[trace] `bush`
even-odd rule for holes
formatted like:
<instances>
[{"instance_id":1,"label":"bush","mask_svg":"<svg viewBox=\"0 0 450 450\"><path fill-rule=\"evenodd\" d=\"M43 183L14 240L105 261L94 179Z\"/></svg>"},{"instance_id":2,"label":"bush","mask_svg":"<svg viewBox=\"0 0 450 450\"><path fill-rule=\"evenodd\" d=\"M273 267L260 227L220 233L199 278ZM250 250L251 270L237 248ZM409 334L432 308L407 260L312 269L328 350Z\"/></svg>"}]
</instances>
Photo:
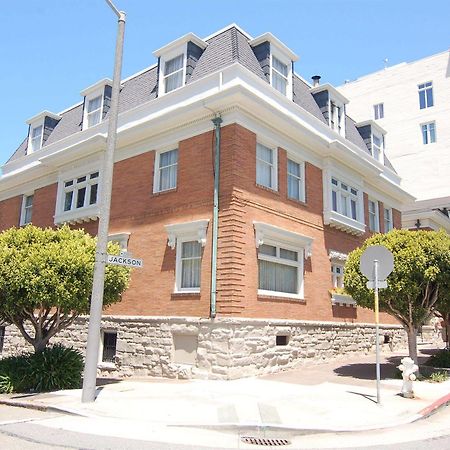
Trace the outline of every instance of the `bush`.
<instances>
[{"instance_id":1,"label":"bush","mask_svg":"<svg viewBox=\"0 0 450 450\"><path fill-rule=\"evenodd\" d=\"M83 357L79 351L58 344L51 347L46 348L43 352L34 354L23 354L19 356L11 357L0 360L0 393L23 392L33 391L34 392L42 392L55 390L79 388L81 385L81 378L83 367Z\"/></svg>"},{"instance_id":2,"label":"bush","mask_svg":"<svg viewBox=\"0 0 450 450\"><path fill-rule=\"evenodd\" d=\"M434 355L433 355L426 361L426 365L428 366L440 368L450 368L450 350L444 349L445 350L441 350Z\"/></svg>"},{"instance_id":3,"label":"bush","mask_svg":"<svg viewBox=\"0 0 450 450\"><path fill-rule=\"evenodd\" d=\"M443 382L448 380L448 375L447 373L442 371L438 371L431 374L429 378L429 381L437 383Z\"/></svg>"}]
</instances>

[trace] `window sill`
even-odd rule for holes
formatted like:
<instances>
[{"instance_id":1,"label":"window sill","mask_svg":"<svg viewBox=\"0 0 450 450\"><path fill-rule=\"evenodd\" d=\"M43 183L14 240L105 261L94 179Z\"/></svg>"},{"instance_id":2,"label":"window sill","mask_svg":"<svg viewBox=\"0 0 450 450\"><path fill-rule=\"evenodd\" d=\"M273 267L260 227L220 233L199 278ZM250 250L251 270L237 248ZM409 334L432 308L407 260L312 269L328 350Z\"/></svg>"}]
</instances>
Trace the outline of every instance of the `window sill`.
<instances>
[{"instance_id":1,"label":"window sill","mask_svg":"<svg viewBox=\"0 0 450 450\"><path fill-rule=\"evenodd\" d=\"M352 219L334 211L324 211L324 224L333 227L351 234L360 236L365 233L366 229L365 224L353 219Z\"/></svg>"},{"instance_id":2,"label":"window sill","mask_svg":"<svg viewBox=\"0 0 450 450\"><path fill-rule=\"evenodd\" d=\"M116 369L116 364L112 362L101 362L98 364L98 368L101 369Z\"/></svg>"},{"instance_id":3,"label":"window sill","mask_svg":"<svg viewBox=\"0 0 450 450\"><path fill-rule=\"evenodd\" d=\"M171 298L173 299L190 298L194 298L199 299L200 297L200 291L196 292L174 292L171 294Z\"/></svg>"},{"instance_id":4,"label":"window sill","mask_svg":"<svg viewBox=\"0 0 450 450\"><path fill-rule=\"evenodd\" d=\"M280 196L278 189L271 188L257 183L254 185L258 188L263 190L274 194L278 196Z\"/></svg>"},{"instance_id":5,"label":"window sill","mask_svg":"<svg viewBox=\"0 0 450 450\"><path fill-rule=\"evenodd\" d=\"M356 302L352 297L348 295L338 294L333 293L331 298L331 302L333 306L346 306L356 308Z\"/></svg>"},{"instance_id":6,"label":"window sill","mask_svg":"<svg viewBox=\"0 0 450 450\"><path fill-rule=\"evenodd\" d=\"M168 189L161 191L155 191L151 194L154 196L158 196L170 193L177 192L178 188L176 187L174 188Z\"/></svg>"},{"instance_id":7,"label":"window sill","mask_svg":"<svg viewBox=\"0 0 450 450\"><path fill-rule=\"evenodd\" d=\"M258 293L257 298L259 300L266 301L270 300L279 301L287 301L297 303L306 304L306 300L297 296L293 295L270 294L262 293Z\"/></svg>"},{"instance_id":8,"label":"window sill","mask_svg":"<svg viewBox=\"0 0 450 450\"><path fill-rule=\"evenodd\" d=\"M93 220L97 220L99 216L99 205L92 205L87 207L86 207L64 212L57 213L54 218L55 225L59 225L65 223L69 223L74 224L83 222L87 222Z\"/></svg>"},{"instance_id":9,"label":"window sill","mask_svg":"<svg viewBox=\"0 0 450 450\"><path fill-rule=\"evenodd\" d=\"M289 201L297 206L309 207L306 201L304 200L299 200L294 198L286 197L288 202Z\"/></svg>"}]
</instances>

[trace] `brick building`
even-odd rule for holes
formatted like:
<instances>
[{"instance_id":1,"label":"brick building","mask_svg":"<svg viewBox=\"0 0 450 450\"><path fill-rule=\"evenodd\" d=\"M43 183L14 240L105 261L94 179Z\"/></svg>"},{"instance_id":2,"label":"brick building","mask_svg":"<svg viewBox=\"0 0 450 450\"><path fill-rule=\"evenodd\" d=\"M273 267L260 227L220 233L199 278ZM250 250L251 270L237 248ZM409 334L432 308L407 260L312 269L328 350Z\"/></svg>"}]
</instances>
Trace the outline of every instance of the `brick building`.
<instances>
[{"instance_id":1,"label":"brick building","mask_svg":"<svg viewBox=\"0 0 450 450\"><path fill-rule=\"evenodd\" d=\"M400 206L412 198L400 186L400 180L374 138L384 131L371 120L357 126L345 113L347 99L330 84L308 83L293 71L298 56L269 32L254 39L234 24L202 40L191 32L154 52L158 63L122 81L119 105L118 142L116 151L109 236L135 257L144 259L144 268L132 270L131 283L121 302L104 311L100 368L108 373L194 377L229 378L287 368L306 358L325 358L352 351L370 351L374 345L373 312L356 307L352 298L339 294L346 255L373 232L400 227ZM96 234L102 153L105 149L111 80L105 79L82 91L83 101L58 114L45 111L30 119L28 136L4 166L0 184L0 229L21 225L56 226L66 222ZM214 176L220 176L216 272L212 273ZM86 318L82 318L71 328L58 338L83 348L86 340ZM402 328L384 314L382 329L391 346L402 342ZM21 341L13 327L6 327L4 350L7 354ZM220 149L220 168L214 165L217 141ZM212 289L214 274L218 288Z\"/></svg>"}]
</instances>

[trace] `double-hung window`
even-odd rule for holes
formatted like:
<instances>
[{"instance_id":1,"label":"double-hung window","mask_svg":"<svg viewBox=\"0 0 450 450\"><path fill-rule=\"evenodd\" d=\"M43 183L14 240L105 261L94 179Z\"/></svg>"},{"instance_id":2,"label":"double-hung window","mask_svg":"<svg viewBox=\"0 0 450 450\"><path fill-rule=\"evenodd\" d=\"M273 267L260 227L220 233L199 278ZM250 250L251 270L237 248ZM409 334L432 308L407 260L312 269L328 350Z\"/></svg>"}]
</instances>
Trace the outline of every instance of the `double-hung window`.
<instances>
[{"instance_id":1,"label":"double-hung window","mask_svg":"<svg viewBox=\"0 0 450 450\"><path fill-rule=\"evenodd\" d=\"M181 253L179 260L180 277L179 284L180 291L187 289L188 290L200 290L201 263L202 245L197 241L179 241L179 249Z\"/></svg>"},{"instance_id":2,"label":"double-hung window","mask_svg":"<svg viewBox=\"0 0 450 450\"><path fill-rule=\"evenodd\" d=\"M32 152L36 151L40 149L42 145L43 130L43 126L41 125L31 129L31 136L30 140L31 150Z\"/></svg>"},{"instance_id":3,"label":"double-hung window","mask_svg":"<svg viewBox=\"0 0 450 450\"><path fill-rule=\"evenodd\" d=\"M178 149L173 150L157 153L155 164L155 173L154 192L159 192L177 188L177 177L178 155Z\"/></svg>"},{"instance_id":4,"label":"double-hung window","mask_svg":"<svg viewBox=\"0 0 450 450\"><path fill-rule=\"evenodd\" d=\"M283 246L263 244L259 246L258 253L259 293L275 295L282 294L288 294L299 295L300 291L300 285L299 281L301 277L303 251L290 249Z\"/></svg>"},{"instance_id":5,"label":"double-hung window","mask_svg":"<svg viewBox=\"0 0 450 450\"><path fill-rule=\"evenodd\" d=\"M369 230L375 232L379 232L379 209L378 202L375 200L368 199L369 225Z\"/></svg>"},{"instance_id":6,"label":"double-hung window","mask_svg":"<svg viewBox=\"0 0 450 450\"><path fill-rule=\"evenodd\" d=\"M384 208L384 232L388 232L393 229L393 219L392 208Z\"/></svg>"},{"instance_id":7,"label":"double-hung window","mask_svg":"<svg viewBox=\"0 0 450 450\"><path fill-rule=\"evenodd\" d=\"M256 150L256 183L262 186L275 190L277 190L277 150L270 148L258 143Z\"/></svg>"},{"instance_id":8,"label":"double-hung window","mask_svg":"<svg viewBox=\"0 0 450 450\"><path fill-rule=\"evenodd\" d=\"M333 288L343 288L344 286L344 266L340 264L332 263L331 268L332 280L332 284Z\"/></svg>"},{"instance_id":9,"label":"double-hung window","mask_svg":"<svg viewBox=\"0 0 450 450\"><path fill-rule=\"evenodd\" d=\"M79 177L64 181L63 192L64 190L64 198L63 211L65 212L79 209L96 204L97 202L98 190L99 172L97 171Z\"/></svg>"},{"instance_id":10,"label":"double-hung window","mask_svg":"<svg viewBox=\"0 0 450 450\"><path fill-rule=\"evenodd\" d=\"M100 95L87 101L87 110L86 114L87 122L87 126L88 128L96 125L101 122L102 99L102 95Z\"/></svg>"},{"instance_id":11,"label":"double-hung window","mask_svg":"<svg viewBox=\"0 0 450 450\"><path fill-rule=\"evenodd\" d=\"M383 153L383 136L372 133L372 156L378 161L380 161Z\"/></svg>"},{"instance_id":12,"label":"double-hung window","mask_svg":"<svg viewBox=\"0 0 450 450\"><path fill-rule=\"evenodd\" d=\"M283 63L279 59L272 55L272 70L271 74L272 80L272 86L284 95L288 94L287 93L288 79L288 65Z\"/></svg>"},{"instance_id":13,"label":"double-hung window","mask_svg":"<svg viewBox=\"0 0 450 450\"><path fill-rule=\"evenodd\" d=\"M164 80L164 92L167 93L176 89L183 85L184 61L184 54L180 54L164 63L164 70L163 74Z\"/></svg>"},{"instance_id":14,"label":"double-hung window","mask_svg":"<svg viewBox=\"0 0 450 450\"><path fill-rule=\"evenodd\" d=\"M424 83L418 85L419 101L420 110L421 109L423 109L431 107L434 105L433 96L433 92L432 81Z\"/></svg>"},{"instance_id":15,"label":"double-hung window","mask_svg":"<svg viewBox=\"0 0 450 450\"><path fill-rule=\"evenodd\" d=\"M358 220L358 190L339 180L333 177L332 177L331 181L332 189L332 210L338 213L350 218L354 220Z\"/></svg>"},{"instance_id":16,"label":"double-hung window","mask_svg":"<svg viewBox=\"0 0 450 450\"><path fill-rule=\"evenodd\" d=\"M330 127L334 130L341 134L342 130L342 107L337 104L333 101L330 100Z\"/></svg>"},{"instance_id":17,"label":"double-hung window","mask_svg":"<svg viewBox=\"0 0 450 450\"><path fill-rule=\"evenodd\" d=\"M429 122L431 123L422 124L421 126L423 143L424 145L437 142L436 141L436 131L435 122Z\"/></svg>"},{"instance_id":18,"label":"double-hung window","mask_svg":"<svg viewBox=\"0 0 450 450\"><path fill-rule=\"evenodd\" d=\"M377 104L373 105L374 111L374 116L375 120L381 119L384 118L384 104L382 103Z\"/></svg>"},{"instance_id":19,"label":"double-hung window","mask_svg":"<svg viewBox=\"0 0 450 450\"><path fill-rule=\"evenodd\" d=\"M288 158L287 163L287 190L288 198L300 201L305 201L304 186L305 186L304 179L304 164L295 162Z\"/></svg>"},{"instance_id":20,"label":"double-hung window","mask_svg":"<svg viewBox=\"0 0 450 450\"><path fill-rule=\"evenodd\" d=\"M34 196L32 195L24 195L23 197L21 215L20 221L20 225L24 225L28 224L32 222L32 213Z\"/></svg>"}]
</instances>

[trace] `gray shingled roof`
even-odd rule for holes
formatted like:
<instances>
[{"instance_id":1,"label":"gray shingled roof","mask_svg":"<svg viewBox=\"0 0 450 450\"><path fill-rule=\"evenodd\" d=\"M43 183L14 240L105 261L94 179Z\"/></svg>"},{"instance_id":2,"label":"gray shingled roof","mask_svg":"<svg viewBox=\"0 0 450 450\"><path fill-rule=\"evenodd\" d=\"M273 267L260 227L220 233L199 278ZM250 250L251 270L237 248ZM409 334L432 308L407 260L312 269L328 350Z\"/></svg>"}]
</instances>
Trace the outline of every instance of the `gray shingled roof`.
<instances>
[{"instance_id":1,"label":"gray shingled roof","mask_svg":"<svg viewBox=\"0 0 450 450\"><path fill-rule=\"evenodd\" d=\"M238 62L267 82L263 71L249 43L249 39L234 26L207 40L208 45L198 61L188 82L191 83L225 67ZM157 67L153 66L147 70L123 82L119 98L119 112L125 112L157 97ZM83 105L81 104L61 114L61 118L45 143L44 147L82 130ZM318 106L310 92L310 86L294 74L293 81L293 101L322 122L326 122ZM368 152L367 147L358 132L353 121L346 116L346 133L347 139ZM26 154L28 139L26 138L8 161L16 160ZM392 168L390 163L386 158L386 166Z\"/></svg>"}]
</instances>

